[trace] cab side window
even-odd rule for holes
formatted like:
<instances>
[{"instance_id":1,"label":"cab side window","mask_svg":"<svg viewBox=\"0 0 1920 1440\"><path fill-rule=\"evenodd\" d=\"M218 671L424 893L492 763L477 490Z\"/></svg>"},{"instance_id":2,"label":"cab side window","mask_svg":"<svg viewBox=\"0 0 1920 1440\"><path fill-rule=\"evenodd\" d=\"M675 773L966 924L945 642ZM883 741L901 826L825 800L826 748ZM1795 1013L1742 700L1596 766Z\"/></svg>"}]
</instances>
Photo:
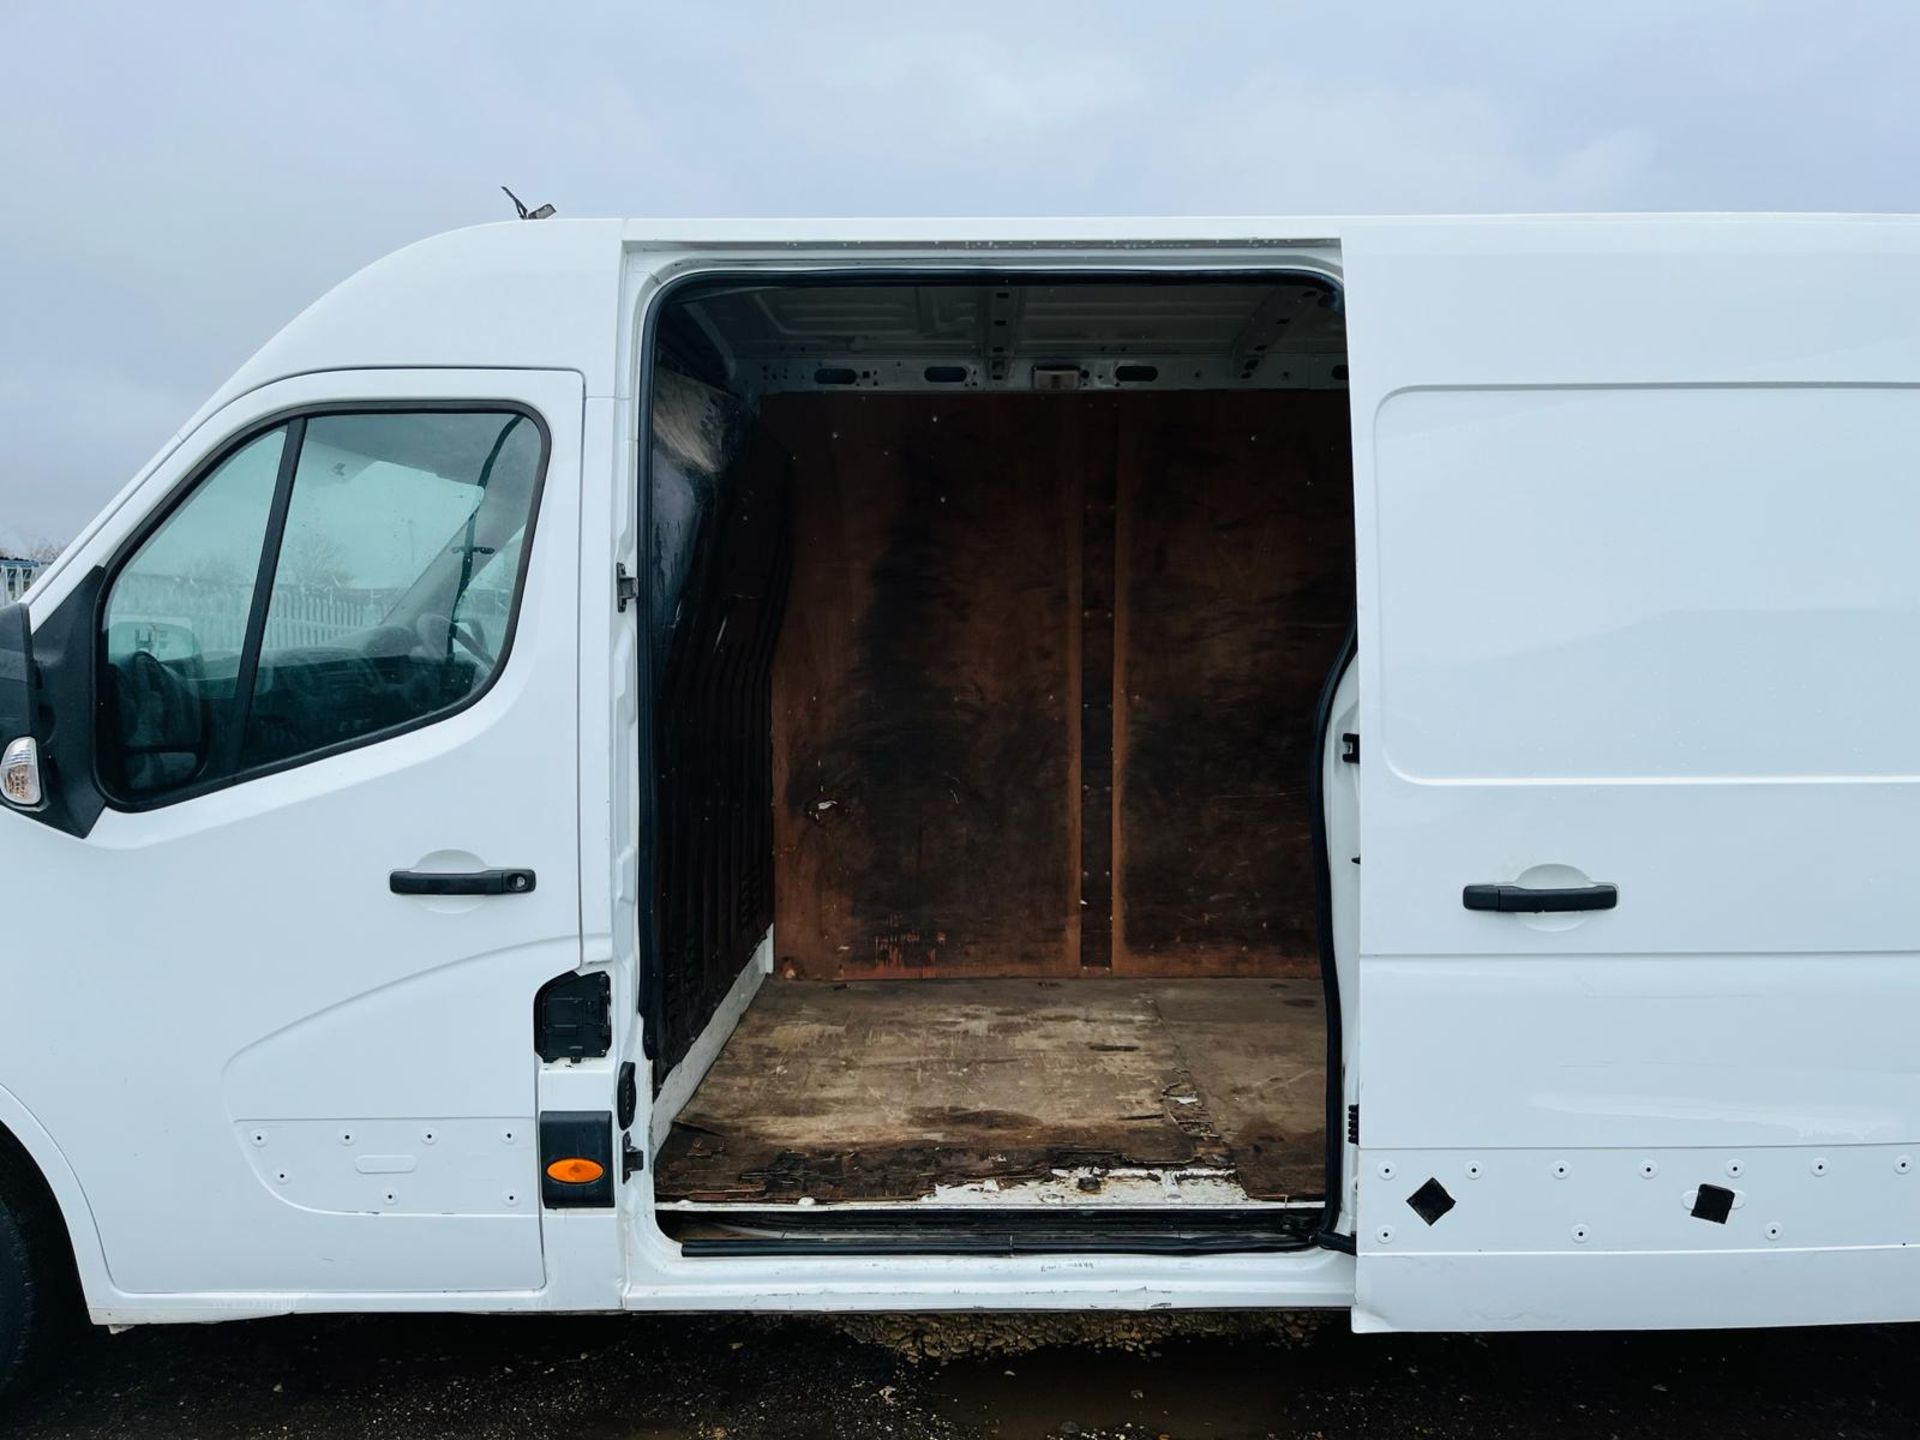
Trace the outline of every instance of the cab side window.
<instances>
[{"instance_id":1,"label":"cab side window","mask_svg":"<svg viewBox=\"0 0 1920 1440\"><path fill-rule=\"evenodd\" d=\"M224 458L143 542L112 583L103 612L104 670L97 695L106 724L99 755L101 779L112 794L147 796L196 782L237 733L236 686L260 560L287 437L284 425L257 436Z\"/></svg>"},{"instance_id":2,"label":"cab side window","mask_svg":"<svg viewBox=\"0 0 1920 1440\"><path fill-rule=\"evenodd\" d=\"M141 544L110 582L103 614L99 771L107 791L124 803L156 803L410 728L461 707L487 686L510 641L544 455L543 431L524 412L478 409L322 413L294 419L247 441L212 468Z\"/></svg>"}]
</instances>

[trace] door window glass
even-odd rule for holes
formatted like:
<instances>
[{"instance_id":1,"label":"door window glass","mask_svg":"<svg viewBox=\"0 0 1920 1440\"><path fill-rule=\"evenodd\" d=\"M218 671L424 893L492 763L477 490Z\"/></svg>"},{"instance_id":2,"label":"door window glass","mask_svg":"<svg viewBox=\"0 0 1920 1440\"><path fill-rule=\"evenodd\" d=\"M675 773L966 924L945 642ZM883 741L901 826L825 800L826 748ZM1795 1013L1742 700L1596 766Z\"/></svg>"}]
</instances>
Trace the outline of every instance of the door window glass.
<instances>
[{"instance_id":1,"label":"door window glass","mask_svg":"<svg viewBox=\"0 0 1920 1440\"><path fill-rule=\"evenodd\" d=\"M237 678L287 430L280 426L249 441L220 463L146 540L122 569L110 589L104 614L105 673L100 697L103 719L102 778L115 793L138 797L194 783L201 778L235 732Z\"/></svg>"},{"instance_id":2,"label":"door window glass","mask_svg":"<svg viewBox=\"0 0 1920 1440\"><path fill-rule=\"evenodd\" d=\"M101 777L111 794L139 802L306 758L447 714L480 693L497 669L509 643L543 458L543 433L525 413L475 409L314 415L289 422L246 443L208 474L112 579L105 611ZM256 594L261 574L271 576L266 594Z\"/></svg>"},{"instance_id":3,"label":"door window glass","mask_svg":"<svg viewBox=\"0 0 1920 1440\"><path fill-rule=\"evenodd\" d=\"M520 569L520 540L531 518L540 457L540 431L522 414L427 412L321 416L306 425L272 589L242 755L245 767L269 764L404 725L457 705L484 687L499 661Z\"/></svg>"}]
</instances>

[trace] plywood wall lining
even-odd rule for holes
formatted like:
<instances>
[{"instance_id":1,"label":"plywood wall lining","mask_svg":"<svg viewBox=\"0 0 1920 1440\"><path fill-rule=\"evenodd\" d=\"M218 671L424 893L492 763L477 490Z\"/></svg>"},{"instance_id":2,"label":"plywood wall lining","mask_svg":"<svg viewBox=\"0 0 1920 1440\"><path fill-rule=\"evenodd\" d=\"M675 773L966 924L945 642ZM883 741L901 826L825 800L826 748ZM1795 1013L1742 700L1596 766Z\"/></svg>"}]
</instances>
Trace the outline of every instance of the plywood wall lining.
<instances>
[{"instance_id":1,"label":"plywood wall lining","mask_svg":"<svg viewBox=\"0 0 1920 1440\"><path fill-rule=\"evenodd\" d=\"M1312 884L1304 792L1313 703L1351 614L1351 508L1345 395L1331 391L1152 395L793 395L769 397L762 419L794 459L794 573L773 680L777 963L784 974L806 977L1312 974Z\"/></svg>"},{"instance_id":2,"label":"plywood wall lining","mask_svg":"<svg viewBox=\"0 0 1920 1440\"><path fill-rule=\"evenodd\" d=\"M1317 966L1308 781L1317 695L1352 617L1351 474L1344 393L1295 391L1263 395L1229 392L1137 396L1119 410L1117 451L1121 516L1121 723L1116 751L1117 891L1123 908L1113 966L1124 976L1312 973Z\"/></svg>"},{"instance_id":3,"label":"plywood wall lining","mask_svg":"<svg viewBox=\"0 0 1920 1440\"><path fill-rule=\"evenodd\" d=\"M1072 580L1068 570L1083 430L1069 411L1029 396L982 406L921 396L782 396L768 402L764 418L796 458L795 571L775 677L777 965L808 977L947 974L1052 975L1078 968L1071 792L1077 767Z\"/></svg>"}]
</instances>

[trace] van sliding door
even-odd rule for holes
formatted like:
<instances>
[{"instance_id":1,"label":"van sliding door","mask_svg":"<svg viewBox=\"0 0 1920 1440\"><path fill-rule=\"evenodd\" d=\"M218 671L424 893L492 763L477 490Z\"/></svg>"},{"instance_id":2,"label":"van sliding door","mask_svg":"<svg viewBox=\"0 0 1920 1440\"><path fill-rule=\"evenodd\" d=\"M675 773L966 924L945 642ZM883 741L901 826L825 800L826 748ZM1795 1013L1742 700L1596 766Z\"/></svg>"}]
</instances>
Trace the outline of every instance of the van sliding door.
<instances>
[{"instance_id":1,"label":"van sliding door","mask_svg":"<svg viewBox=\"0 0 1920 1440\"><path fill-rule=\"evenodd\" d=\"M1920 1318L1920 570L1920 230L1903 223L1624 220L1430 223L1355 228L1345 242L1358 505L1363 860L1358 980L1357 1329L1723 1326Z\"/></svg>"}]
</instances>

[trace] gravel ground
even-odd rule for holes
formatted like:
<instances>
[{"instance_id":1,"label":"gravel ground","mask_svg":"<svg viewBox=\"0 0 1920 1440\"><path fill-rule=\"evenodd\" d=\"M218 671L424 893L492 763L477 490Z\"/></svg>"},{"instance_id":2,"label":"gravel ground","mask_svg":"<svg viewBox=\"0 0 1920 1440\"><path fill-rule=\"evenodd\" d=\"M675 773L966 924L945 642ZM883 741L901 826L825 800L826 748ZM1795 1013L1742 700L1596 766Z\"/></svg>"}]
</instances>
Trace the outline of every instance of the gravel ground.
<instances>
[{"instance_id":1,"label":"gravel ground","mask_svg":"<svg viewBox=\"0 0 1920 1440\"><path fill-rule=\"evenodd\" d=\"M855 1321L658 1318L324 1318L146 1329L77 1339L47 1383L0 1418L0 1433L21 1439L251 1436L566 1437L570 1440L785 1440L789 1437L1428 1437L1870 1437L1920 1434L1920 1327L1685 1335L1360 1338L1347 1334L1343 1318L1133 1316Z\"/></svg>"}]
</instances>

